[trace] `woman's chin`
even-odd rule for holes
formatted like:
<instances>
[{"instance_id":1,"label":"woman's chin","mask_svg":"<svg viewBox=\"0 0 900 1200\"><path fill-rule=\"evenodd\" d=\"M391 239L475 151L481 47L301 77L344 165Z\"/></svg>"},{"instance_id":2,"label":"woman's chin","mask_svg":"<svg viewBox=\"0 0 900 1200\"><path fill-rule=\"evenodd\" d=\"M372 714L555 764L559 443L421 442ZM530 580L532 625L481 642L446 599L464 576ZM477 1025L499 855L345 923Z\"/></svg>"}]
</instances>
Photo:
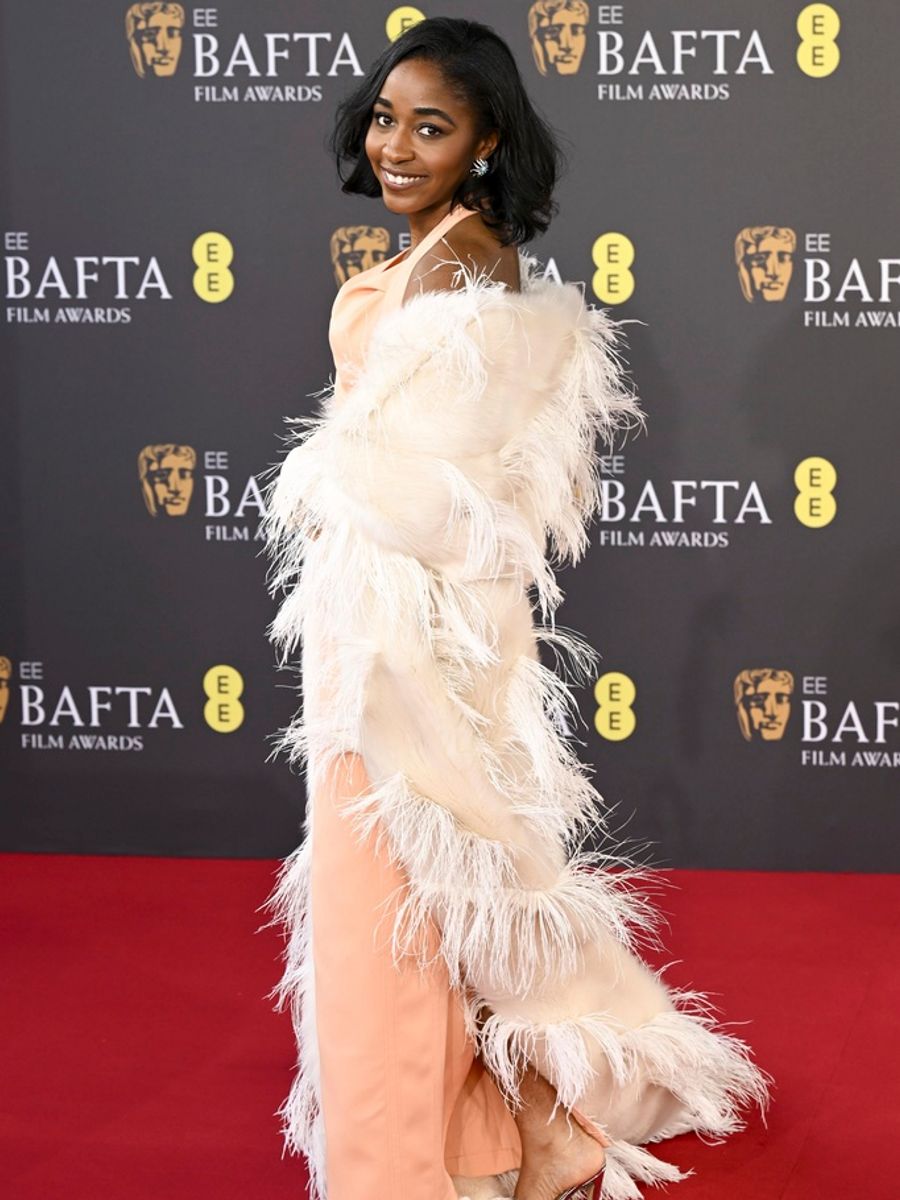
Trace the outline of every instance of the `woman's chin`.
<instances>
[{"instance_id":1,"label":"woman's chin","mask_svg":"<svg viewBox=\"0 0 900 1200\"><path fill-rule=\"evenodd\" d=\"M384 202L388 207L395 208L399 211L409 211L423 206L420 196L406 195L401 192L394 191L385 186L382 186L382 198Z\"/></svg>"},{"instance_id":2,"label":"woman's chin","mask_svg":"<svg viewBox=\"0 0 900 1200\"><path fill-rule=\"evenodd\" d=\"M388 213L400 217L412 218L423 206L412 202L404 202L402 199L398 202L395 196L385 194L383 197L385 207Z\"/></svg>"}]
</instances>

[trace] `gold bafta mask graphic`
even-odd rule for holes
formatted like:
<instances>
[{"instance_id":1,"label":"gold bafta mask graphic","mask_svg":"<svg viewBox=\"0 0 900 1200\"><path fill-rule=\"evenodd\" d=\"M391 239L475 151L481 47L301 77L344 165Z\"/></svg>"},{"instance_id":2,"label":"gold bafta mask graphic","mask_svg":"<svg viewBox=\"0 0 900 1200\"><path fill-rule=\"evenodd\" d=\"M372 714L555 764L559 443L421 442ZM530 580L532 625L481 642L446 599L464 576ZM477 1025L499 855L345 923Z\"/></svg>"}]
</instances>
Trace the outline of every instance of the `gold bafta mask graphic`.
<instances>
[{"instance_id":1,"label":"gold bafta mask graphic","mask_svg":"<svg viewBox=\"0 0 900 1200\"><path fill-rule=\"evenodd\" d=\"M584 54L589 18L589 6L582 0L538 0L530 6L528 13L528 31L535 63L540 74L545 75L552 72L560 76L575 75L580 68Z\"/></svg>"},{"instance_id":2,"label":"gold bafta mask graphic","mask_svg":"<svg viewBox=\"0 0 900 1200\"><path fill-rule=\"evenodd\" d=\"M157 444L144 447L138 457L139 476L143 498L148 511L154 518L161 512L170 517L183 516L188 511L193 490L193 477L196 464L196 453L191 446L172 444Z\"/></svg>"},{"instance_id":3,"label":"gold bafta mask graphic","mask_svg":"<svg viewBox=\"0 0 900 1200\"><path fill-rule=\"evenodd\" d=\"M349 278L382 262L389 256L390 236L384 227L366 225L342 226L333 233L330 243L330 251L336 279L339 286Z\"/></svg>"},{"instance_id":4,"label":"gold bafta mask graphic","mask_svg":"<svg viewBox=\"0 0 900 1200\"><path fill-rule=\"evenodd\" d=\"M162 0L131 4L126 13L126 34L133 66L140 78L152 77L161 78L173 76L177 68L182 46L182 33L185 22L185 10L180 3L168 3Z\"/></svg>"},{"instance_id":5,"label":"gold bafta mask graphic","mask_svg":"<svg viewBox=\"0 0 900 1200\"><path fill-rule=\"evenodd\" d=\"M748 741L773 741L782 739L790 714L792 693L794 689L794 678L791 671L767 668L742 670L734 680L734 698L739 726L744 739Z\"/></svg>"},{"instance_id":6,"label":"gold bafta mask graphic","mask_svg":"<svg viewBox=\"0 0 900 1200\"><path fill-rule=\"evenodd\" d=\"M740 231L735 242L735 256L741 288L745 299L751 303L761 299L766 302L781 301L785 298L792 274L794 253L797 241L795 232L787 227L761 226L747 227Z\"/></svg>"},{"instance_id":7,"label":"gold bafta mask graphic","mask_svg":"<svg viewBox=\"0 0 900 1200\"><path fill-rule=\"evenodd\" d=\"M4 656L0 656L0 724L4 720L8 706L10 682L12 674L12 664L10 659Z\"/></svg>"}]
</instances>

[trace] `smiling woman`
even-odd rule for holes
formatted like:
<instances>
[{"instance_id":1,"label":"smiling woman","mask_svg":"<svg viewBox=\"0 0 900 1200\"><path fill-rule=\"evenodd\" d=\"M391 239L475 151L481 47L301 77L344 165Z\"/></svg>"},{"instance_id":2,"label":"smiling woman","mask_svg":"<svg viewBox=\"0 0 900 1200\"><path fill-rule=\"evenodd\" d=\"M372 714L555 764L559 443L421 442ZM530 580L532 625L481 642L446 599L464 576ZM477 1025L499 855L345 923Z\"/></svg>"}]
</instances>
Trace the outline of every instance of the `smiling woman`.
<instances>
[{"instance_id":1,"label":"smiling woman","mask_svg":"<svg viewBox=\"0 0 900 1200\"><path fill-rule=\"evenodd\" d=\"M374 173L383 185L385 203L392 211L407 216L414 249L446 211L446 196L455 192L467 173L478 175L469 164L482 163L481 175L486 174L499 141L496 128L481 136L478 114L447 82L441 65L415 56L399 62L390 73L374 103L371 122L365 140L365 152ZM476 264L488 268L487 258L494 252L496 261L491 276L518 291L519 274L515 247L503 247L485 220L479 221L469 222L464 235L450 238L447 243L457 256L467 255ZM409 295L452 287L453 263L448 273L437 249L421 258L410 280Z\"/></svg>"},{"instance_id":2,"label":"smiling woman","mask_svg":"<svg viewBox=\"0 0 900 1200\"><path fill-rule=\"evenodd\" d=\"M637 1199L639 1184L681 1180L687 1176L643 1147L689 1130L720 1137L741 1128L740 1105L766 1102L766 1081L741 1040L716 1028L703 992L674 992L642 961L640 943L653 940L659 916L635 885L645 874L610 836L604 803L570 741L579 709L565 682L540 659L539 641L570 658L572 681L588 684L598 661L590 646L552 618L563 597L553 567L582 557L601 498L597 442L645 420L621 365L621 325L586 303L583 286L545 279L521 246L549 224L560 159L554 136L533 109L508 47L488 27L471 21L432 17L415 24L386 49L339 111L333 141L344 192L377 197L410 225L411 249L347 276L335 299L328 330L338 376L315 417L301 417L265 504L272 593L287 593L268 633L287 657L302 643L303 710L278 743L307 768L305 839L285 861L270 902L289 939L278 1001L290 1004L298 1040L298 1069L282 1111L287 1145L308 1155L314 1200L494 1200ZM606 850L585 848L598 832Z\"/></svg>"},{"instance_id":3,"label":"smiling woman","mask_svg":"<svg viewBox=\"0 0 900 1200\"><path fill-rule=\"evenodd\" d=\"M546 231L557 206L552 196L564 161L554 134L530 102L513 56L504 42L484 25L447 18L431 18L410 28L380 56L358 88L339 106L331 140L344 192L381 198L389 211L408 217L413 245L451 208L459 204L481 214L501 245L521 244ZM390 175L405 177L400 183L392 184Z\"/></svg>"},{"instance_id":4,"label":"smiling woman","mask_svg":"<svg viewBox=\"0 0 900 1200\"><path fill-rule=\"evenodd\" d=\"M365 141L365 150L374 172L391 194L416 191L414 219L420 230L429 213L429 202L442 204L459 182L460 168L477 159L487 159L498 143L496 131L485 137L478 138L471 109L454 98L437 66L423 60L409 59L398 64L386 82L375 102L371 124ZM428 96L441 99L446 108L417 101ZM395 206L395 211L406 212L408 207L405 203ZM455 119L447 109L456 108Z\"/></svg>"}]
</instances>

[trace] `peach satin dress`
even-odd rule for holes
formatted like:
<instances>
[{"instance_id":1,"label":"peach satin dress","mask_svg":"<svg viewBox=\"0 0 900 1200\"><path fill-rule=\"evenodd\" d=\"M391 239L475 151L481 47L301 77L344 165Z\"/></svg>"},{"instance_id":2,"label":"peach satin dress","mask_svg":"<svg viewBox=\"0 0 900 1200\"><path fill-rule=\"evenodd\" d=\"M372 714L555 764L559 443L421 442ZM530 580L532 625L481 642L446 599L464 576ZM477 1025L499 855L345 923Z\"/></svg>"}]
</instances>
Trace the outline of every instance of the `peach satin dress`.
<instances>
[{"instance_id":1,"label":"peach satin dress","mask_svg":"<svg viewBox=\"0 0 900 1200\"><path fill-rule=\"evenodd\" d=\"M427 974L421 974L412 959L399 970L391 960L389 896L406 885L404 877L372 843L360 846L340 807L369 784L361 756L351 752L330 761L312 800L311 918L322 1110L325 1132L328 1200L454 1200L458 1193L451 1178L492 1175L520 1167L521 1145L515 1122L468 1036L461 1007L439 956ZM446 215L404 258L399 254L346 280L332 308L329 338L335 363L337 394L362 362L376 320L401 304L414 264L459 221L474 215L461 207Z\"/></svg>"}]
</instances>

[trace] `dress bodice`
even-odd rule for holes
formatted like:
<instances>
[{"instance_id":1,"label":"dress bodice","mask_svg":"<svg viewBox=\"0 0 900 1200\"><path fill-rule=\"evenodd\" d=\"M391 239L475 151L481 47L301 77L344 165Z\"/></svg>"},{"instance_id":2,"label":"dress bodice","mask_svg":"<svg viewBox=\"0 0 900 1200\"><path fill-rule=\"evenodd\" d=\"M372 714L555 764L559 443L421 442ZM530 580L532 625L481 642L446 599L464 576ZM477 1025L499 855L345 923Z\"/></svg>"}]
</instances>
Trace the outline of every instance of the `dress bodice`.
<instances>
[{"instance_id":1,"label":"dress bodice","mask_svg":"<svg viewBox=\"0 0 900 1200\"><path fill-rule=\"evenodd\" d=\"M407 285L415 263L458 222L476 215L472 210L457 206L443 217L416 245L348 278L339 289L332 306L328 333L335 369L335 390L338 394L342 387L352 384L354 373L361 369L365 359L370 337L376 323L389 312L402 305Z\"/></svg>"}]
</instances>

